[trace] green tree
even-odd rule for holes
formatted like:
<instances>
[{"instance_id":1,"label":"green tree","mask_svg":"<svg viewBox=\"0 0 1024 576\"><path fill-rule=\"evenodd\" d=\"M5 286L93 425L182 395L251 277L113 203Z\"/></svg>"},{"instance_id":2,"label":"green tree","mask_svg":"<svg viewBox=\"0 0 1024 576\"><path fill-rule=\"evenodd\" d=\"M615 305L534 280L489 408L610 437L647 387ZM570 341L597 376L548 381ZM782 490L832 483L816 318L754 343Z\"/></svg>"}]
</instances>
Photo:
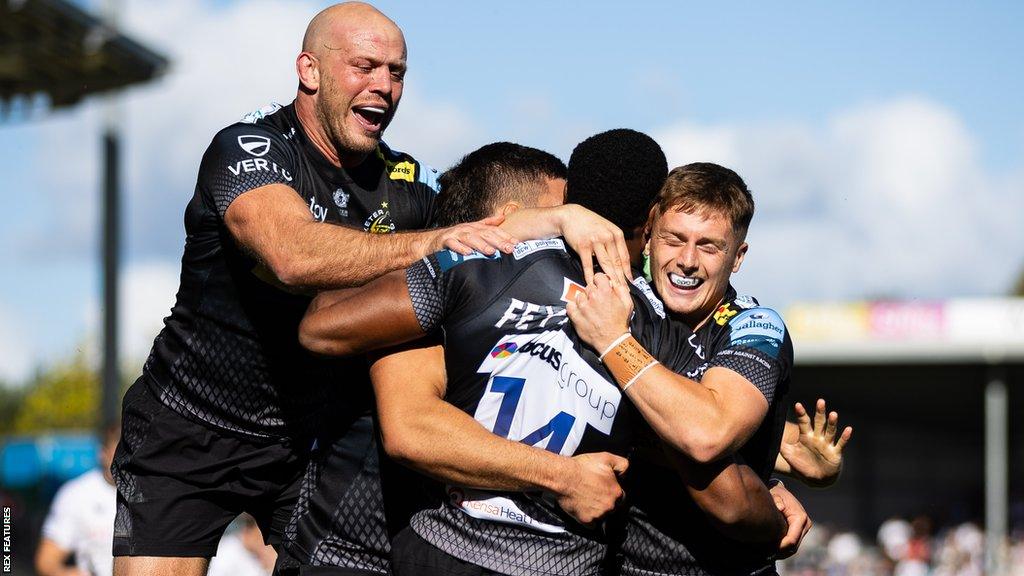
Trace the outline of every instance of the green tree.
<instances>
[{"instance_id":1,"label":"green tree","mask_svg":"<svg viewBox=\"0 0 1024 576\"><path fill-rule=\"evenodd\" d=\"M26 389L13 387L6 383L0 381L0 435L5 435L14 432L16 419L24 399Z\"/></svg>"},{"instance_id":2,"label":"green tree","mask_svg":"<svg viewBox=\"0 0 1024 576\"><path fill-rule=\"evenodd\" d=\"M71 429L94 428L97 424L97 412L100 390L99 380L95 369L89 365L81 352L71 359L42 370L28 385L21 407L15 419L14 433L26 433L57 429Z\"/></svg>"}]
</instances>

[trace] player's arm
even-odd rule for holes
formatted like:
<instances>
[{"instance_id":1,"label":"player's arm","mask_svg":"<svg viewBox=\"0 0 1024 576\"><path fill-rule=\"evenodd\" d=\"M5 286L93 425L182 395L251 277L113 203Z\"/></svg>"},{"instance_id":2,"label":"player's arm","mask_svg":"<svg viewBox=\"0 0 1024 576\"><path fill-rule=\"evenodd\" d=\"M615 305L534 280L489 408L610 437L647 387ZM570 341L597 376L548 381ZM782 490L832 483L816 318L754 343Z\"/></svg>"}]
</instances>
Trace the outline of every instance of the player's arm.
<instances>
[{"instance_id":1,"label":"player's arm","mask_svg":"<svg viewBox=\"0 0 1024 576\"><path fill-rule=\"evenodd\" d=\"M337 291L322 292L313 299L299 326L299 341L306 348L319 354L337 356L346 356L407 342L426 335L414 312L406 277L406 270L389 273L359 288Z\"/></svg>"},{"instance_id":2,"label":"player's arm","mask_svg":"<svg viewBox=\"0 0 1024 576\"><path fill-rule=\"evenodd\" d=\"M468 414L444 400L446 380L443 352L439 345L415 345L392 351L372 361L370 373L375 393L384 449L395 460L422 473L448 483L469 487L508 491L546 491L555 494L562 509L584 524L590 523L611 510L622 495L616 476L626 470L627 460L607 453L581 455L570 458L500 437L487 430Z\"/></svg>"},{"instance_id":3,"label":"player's arm","mask_svg":"<svg viewBox=\"0 0 1024 576\"><path fill-rule=\"evenodd\" d=\"M757 475L746 465L738 465L731 456L708 464L698 463L670 447L665 447L665 451L682 478L692 499L722 533L739 541L755 543L777 543L786 532L787 522L776 507L768 489Z\"/></svg>"},{"instance_id":4,"label":"player's arm","mask_svg":"<svg viewBox=\"0 0 1024 576\"><path fill-rule=\"evenodd\" d=\"M826 403L824 399L817 399L813 423L802 403L796 403L794 409L797 415L797 423L787 421L775 467L775 471L798 479L810 486L825 487L832 485L838 479L843 463L842 452L852 435L853 429L848 425L836 439L839 413L832 411L826 417Z\"/></svg>"},{"instance_id":5,"label":"player's arm","mask_svg":"<svg viewBox=\"0 0 1024 576\"><path fill-rule=\"evenodd\" d=\"M374 234L318 221L312 216L306 204L295 190L284 184L275 183L249 190L231 201L224 214L224 221L230 233L241 246L255 256L283 284L290 287L330 288L361 285L388 272L404 268L428 254L446 248L465 254L475 250L492 255L496 248L509 253L517 240L494 225L501 223L501 217L439 229L391 234Z\"/></svg>"},{"instance_id":6,"label":"player's arm","mask_svg":"<svg viewBox=\"0 0 1024 576\"><path fill-rule=\"evenodd\" d=\"M711 367L699 382L688 379L655 362L653 357L628 332L628 324L633 304L626 286L612 285L600 273L585 293L578 293L576 302L568 303L567 312L581 338L597 350L620 386L652 427L664 441L700 463L715 462L734 452L751 437L763 420L769 407L766 396L747 379L729 368Z\"/></svg>"},{"instance_id":7,"label":"player's arm","mask_svg":"<svg viewBox=\"0 0 1024 576\"><path fill-rule=\"evenodd\" d=\"M434 230L395 234L378 235L323 222L324 215L314 218L310 206L294 188L298 172L298 160L286 140L276 131L258 125L235 125L219 132L203 156L197 186L202 203L219 216L238 245L256 258L277 281L291 288L331 288L358 285L392 270L404 268L417 259L445 247L465 254L475 249L490 254L496 249L510 250L517 240L496 227L501 218ZM253 141L263 143L253 148ZM251 145L242 146L247 139Z\"/></svg>"},{"instance_id":8,"label":"player's arm","mask_svg":"<svg viewBox=\"0 0 1024 576\"><path fill-rule=\"evenodd\" d=\"M552 238L561 236L580 257L586 282L591 283L594 273L593 261L595 257L601 270L609 274L619 271L612 277L616 280L628 281L631 276L630 258L622 230L610 221L583 207L575 204L566 204L561 206L544 208L524 208L508 215L501 228L513 236L519 238Z\"/></svg>"},{"instance_id":9,"label":"player's arm","mask_svg":"<svg viewBox=\"0 0 1024 576\"><path fill-rule=\"evenodd\" d=\"M678 451L663 445L664 451L682 478L690 496L718 530L729 537L742 542L768 545L772 552L784 556L792 554L812 524L802 505L779 483L769 489L752 469L730 457L708 464L699 464Z\"/></svg>"}]
</instances>

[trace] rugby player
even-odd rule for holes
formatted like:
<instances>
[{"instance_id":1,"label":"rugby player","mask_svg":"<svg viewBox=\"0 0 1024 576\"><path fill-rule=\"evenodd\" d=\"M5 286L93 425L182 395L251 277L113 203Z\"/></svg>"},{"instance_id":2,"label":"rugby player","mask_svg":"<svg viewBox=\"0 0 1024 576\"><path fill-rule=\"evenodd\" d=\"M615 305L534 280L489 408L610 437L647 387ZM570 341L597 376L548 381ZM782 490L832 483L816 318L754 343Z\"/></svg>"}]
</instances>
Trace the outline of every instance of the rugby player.
<instances>
[{"instance_id":1,"label":"rugby player","mask_svg":"<svg viewBox=\"0 0 1024 576\"><path fill-rule=\"evenodd\" d=\"M635 271L648 269L649 254L646 229L651 205L658 195L669 173L662 149L647 135L627 129L615 129L591 136L576 146L568 163L568 177L567 202L590 208L613 223L623 231L631 266ZM797 422L787 422L774 472L788 475L816 487L826 487L837 481L842 465L842 450L852 433L852 428L846 427L837 441L838 413L826 411L826 402L821 398L816 402L813 422L802 404L798 402L794 406Z\"/></svg>"},{"instance_id":2,"label":"rugby player","mask_svg":"<svg viewBox=\"0 0 1024 576\"><path fill-rule=\"evenodd\" d=\"M777 460L785 416L783 396L788 389L793 347L779 315L748 297L735 295L728 278L739 269L747 249L744 238L753 214L753 201L743 181L733 171L704 162L672 170L650 214L648 233L654 285L674 320L696 330L688 342L692 361L681 374L656 364L629 335L626 322L632 303L626 292L597 276L595 284L566 307L582 338L596 348L609 351L605 356L616 379L665 444L679 449L668 454L684 473L695 463L714 462L726 454L736 453L767 482ZM620 567L623 574L748 573L773 570L772 562L761 550L739 546L718 532L706 529L693 502L659 498L675 484L674 474L650 458L637 460L630 480L643 488L631 502ZM850 433L848 428L835 446L839 454ZM835 417L830 415L831 430L824 434L830 441L834 435ZM808 419L801 406L798 410L802 428ZM824 402L819 402L819 415L824 413ZM645 367L640 375L632 366Z\"/></svg>"},{"instance_id":3,"label":"rugby player","mask_svg":"<svg viewBox=\"0 0 1024 576\"><path fill-rule=\"evenodd\" d=\"M386 448L404 461L462 487L448 490L456 505L419 513L412 521L418 535L406 531L396 542L396 573L448 573L454 570L492 570L502 573L590 573L598 568L604 549L591 533L572 529L551 510L521 494L497 495L465 488L485 486L504 490L553 489L544 473L524 463L545 461L525 446L506 442L475 425L467 427L454 416L442 418L442 412L427 407L432 392L435 403L443 395L506 438L547 446L548 450L572 455L582 435L585 448L599 441L601 435L576 432L560 418L577 422L564 410L531 435L532 428L548 417L540 413L573 396L565 389L544 399L544 388L519 382L523 373L534 371L543 379L544 366L530 363L545 362L551 367L567 365L581 353L593 361L593 351L580 351L557 339L573 332L552 329L564 324L564 303L575 271L566 267L567 255L562 245L525 243L508 263L489 263L481 256L455 260L444 252L424 261L425 270L408 269L406 278L383 278L374 289L311 311L303 324L304 344L325 353L353 352L355 348L423 334L425 325L444 320L446 340L457 343L447 348L449 384L445 391L443 370L439 377L423 370L431 362L396 361L396 354L375 363L373 371ZM778 541L784 526L767 497L760 511L771 541ZM628 407L614 422L603 422L612 437L628 433ZM633 317L637 331L659 326L650 304L646 312ZM475 373L483 344L490 350L491 377ZM467 434L481 436L477 442L487 450L463 451L468 463L457 458ZM416 299L440 295L427 284L428 269L442 286L445 302ZM426 426L416 434L402 433L411 418ZM420 398L412 390L431 376L435 381ZM565 467L549 456L549 468L556 480ZM718 491L719 502L734 506L742 500L723 498ZM591 385L604 381L599 374L587 374ZM491 350L487 333L501 341ZM447 444L439 427L451 427ZM624 465L612 461L607 476ZM584 417L587 409L577 405L571 409ZM504 296L531 292L524 300ZM522 457L497 458L519 450ZM360 315L379 320L361 324ZM462 276L458 273L474 267L479 271ZM402 440L388 439L395 429ZM546 333L529 334L548 325ZM556 301L543 306L529 302ZM703 491L715 495L715 485ZM491 314L500 320L491 327ZM535 532L537 527L554 533Z\"/></svg>"},{"instance_id":4,"label":"rugby player","mask_svg":"<svg viewBox=\"0 0 1024 576\"><path fill-rule=\"evenodd\" d=\"M360 422L371 441L357 444L321 436L314 464L306 479L308 487L301 495L277 565L277 573L389 574L390 543L389 527L384 515L393 516L400 495L391 496L386 507L380 476L387 463L380 460L371 422ZM509 143L489 144L469 155L437 179L445 192L437 197L439 225L464 221L456 216L464 212L490 214L478 208L484 199L502 202L506 213L522 205L541 207L562 205L565 192L565 164L546 152ZM324 294L316 298L310 308L315 309L336 295ZM430 409L428 405L419 406L419 417ZM474 194L454 194L467 188L472 189ZM416 492L417 486L405 486L402 490ZM495 189L499 193L488 195L481 191ZM385 438L392 441L393 436L388 429ZM393 471L392 478L402 472Z\"/></svg>"},{"instance_id":5,"label":"rugby player","mask_svg":"<svg viewBox=\"0 0 1024 576\"><path fill-rule=\"evenodd\" d=\"M365 361L322 359L308 354L297 342L297 326L311 298L302 294L310 288L352 286L405 266L445 246L459 253L510 250L517 240L488 222L399 234L391 232L427 227L434 204L434 171L380 141L402 97L407 51L401 29L369 4L347 3L326 8L309 22L296 63L299 87L292 105L267 107L218 132L203 157L194 195L185 211L186 242L178 297L140 377L123 398L123 432L112 467L118 493L113 545L116 574L203 574L226 525L242 511L251 513L270 542L277 543L291 514L314 434L326 432L364 446L371 437L364 426L372 405Z\"/></svg>"}]
</instances>

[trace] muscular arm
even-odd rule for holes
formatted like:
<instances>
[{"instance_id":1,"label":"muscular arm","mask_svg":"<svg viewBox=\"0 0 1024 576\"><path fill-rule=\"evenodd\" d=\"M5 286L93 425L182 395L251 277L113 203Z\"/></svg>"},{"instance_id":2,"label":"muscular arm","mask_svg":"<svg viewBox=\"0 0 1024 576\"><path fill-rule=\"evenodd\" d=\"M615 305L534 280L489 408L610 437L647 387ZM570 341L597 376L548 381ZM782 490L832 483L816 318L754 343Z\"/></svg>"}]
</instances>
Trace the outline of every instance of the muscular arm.
<instances>
[{"instance_id":1,"label":"muscular arm","mask_svg":"<svg viewBox=\"0 0 1024 576\"><path fill-rule=\"evenodd\" d=\"M616 281L627 281L631 276L629 252L621 229L611 222L593 212L575 204L566 204L561 206L542 208L523 208L508 215L501 228L513 236L520 238L551 238L562 236L569 245L580 257L585 279L588 284L593 280L595 257L599 266Z\"/></svg>"},{"instance_id":2,"label":"muscular arm","mask_svg":"<svg viewBox=\"0 0 1024 576\"><path fill-rule=\"evenodd\" d=\"M626 460L609 454L590 454L569 458L500 437L487 430L468 414L443 400L446 384L444 357L440 346L413 346L378 357L372 364L370 372L375 392L384 448L388 455L407 466L442 481L467 487L508 491L545 490L556 495L562 508L585 524L609 511L622 494L615 477L626 468Z\"/></svg>"},{"instance_id":3,"label":"muscular arm","mask_svg":"<svg viewBox=\"0 0 1024 576\"><path fill-rule=\"evenodd\" d=\"M787 521L776 505L771 493L754 471L745 465L739 464L731 457L707 464L699 464L677 451L666 446L665 451L682 478L692 499L707 516L720 532L731 538L744 542L777 545L787 532Z\"/></svg>"},{"instance_id":4,"label":"muscular arm","mask_svg":"<svg viewBox=\"0 0 1024 576\"><path fill-rule=\"evenodd\" d=\"M341 356L359 354L367 351L408 342L425 335L414 312L404 271L394 271L360 288L320 293L311 303L299 327L299 340L304 347L319 354Z\"/></svg>"},{"instance_id":5,"label":"muscular arm","mask_svg":"<svg viewBox=\"0 0 1024 576\"><path fill-rule=\"evenodd\" d=\"M250 190L234 199L224 213L225 224L239 245L259 259L280 282L289 287L332 288L361 285L390 271L404 268L416 260L445 247L465 253L475 249L491 255L494 245L509 253L517 240L489 224L500 223L500 219L488 220L441 229L391 234L372 234L315 220L299 195L289 186L275 183Z\"/></svg>"},{"instance_id":6,"label":"muscular arm","mask_svg":"<svg viewBox=\"0 0 1024 576\"><path fill-rule=\"evenodd\" d=\"M621 387L632 381L625 393L664 442L700 463L716 462L734 452L752 436L766 415L769 407L766 397L743 376L727 368L711 367L699 383L684 377L659 364L652 366L634 379L636 372L622 369L624 365L614 362L615 354L607 354L604 361ZM597 350L604 351L619 337L628 332L628 319L632 310L632 300L626 287L611 284L599 274L594 284L567 306L569 316L581 337ZM638 342L630 337L627 345L649 358L647 353Z\"/></svg>"},{"instance_id":7,"label":"muscular arm","mask_svg":"<svg viewBox=\"0 0 1024 576\"><path fill-rule=\"evenodd\" d=\"M686 378L658 364L646 372L628 389L627 394L656 432L669 444L701 463L712 463L734 453L750 438L760 425L769 407L764 396L747 380L731 370L715 367L708 370L700 383Z\"/></svg>"}]
</instances>

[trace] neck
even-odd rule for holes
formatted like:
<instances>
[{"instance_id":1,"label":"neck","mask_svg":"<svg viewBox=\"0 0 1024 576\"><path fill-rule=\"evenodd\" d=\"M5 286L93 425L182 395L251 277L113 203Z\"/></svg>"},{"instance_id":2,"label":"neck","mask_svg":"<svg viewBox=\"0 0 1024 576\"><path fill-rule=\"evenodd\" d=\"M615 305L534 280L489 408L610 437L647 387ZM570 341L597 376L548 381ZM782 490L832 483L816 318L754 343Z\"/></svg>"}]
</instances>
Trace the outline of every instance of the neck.
<instances>
[{"instance_id":1,"label":"neck","mask_svg":"<svg viewBox=\"0 0 1024 576\"><path fill-rule=\"evenodd\" d=\"M699 310L684 316L680 316L684 323L688 326L690 326L692 331L696 332L711 319L714 312L724 301L724 294L723 297L717 300L717 302L707 310Z\"/></svg>"},{"instance_id":2,"label":"neck","mask_svg":"<svg viewBox=\"0 0 1024 576\"><path fill-rule=\"evenodd\" d=\"M296 115L308 139L321 154L326 159L332 164L337 167L351 168L360 165L366 158L368 154L350 154L340 153L338 148L328 135L316 113L314 97L305 94L300 91L295 101L295 107Z\"/></svg>"}]
</instances>

